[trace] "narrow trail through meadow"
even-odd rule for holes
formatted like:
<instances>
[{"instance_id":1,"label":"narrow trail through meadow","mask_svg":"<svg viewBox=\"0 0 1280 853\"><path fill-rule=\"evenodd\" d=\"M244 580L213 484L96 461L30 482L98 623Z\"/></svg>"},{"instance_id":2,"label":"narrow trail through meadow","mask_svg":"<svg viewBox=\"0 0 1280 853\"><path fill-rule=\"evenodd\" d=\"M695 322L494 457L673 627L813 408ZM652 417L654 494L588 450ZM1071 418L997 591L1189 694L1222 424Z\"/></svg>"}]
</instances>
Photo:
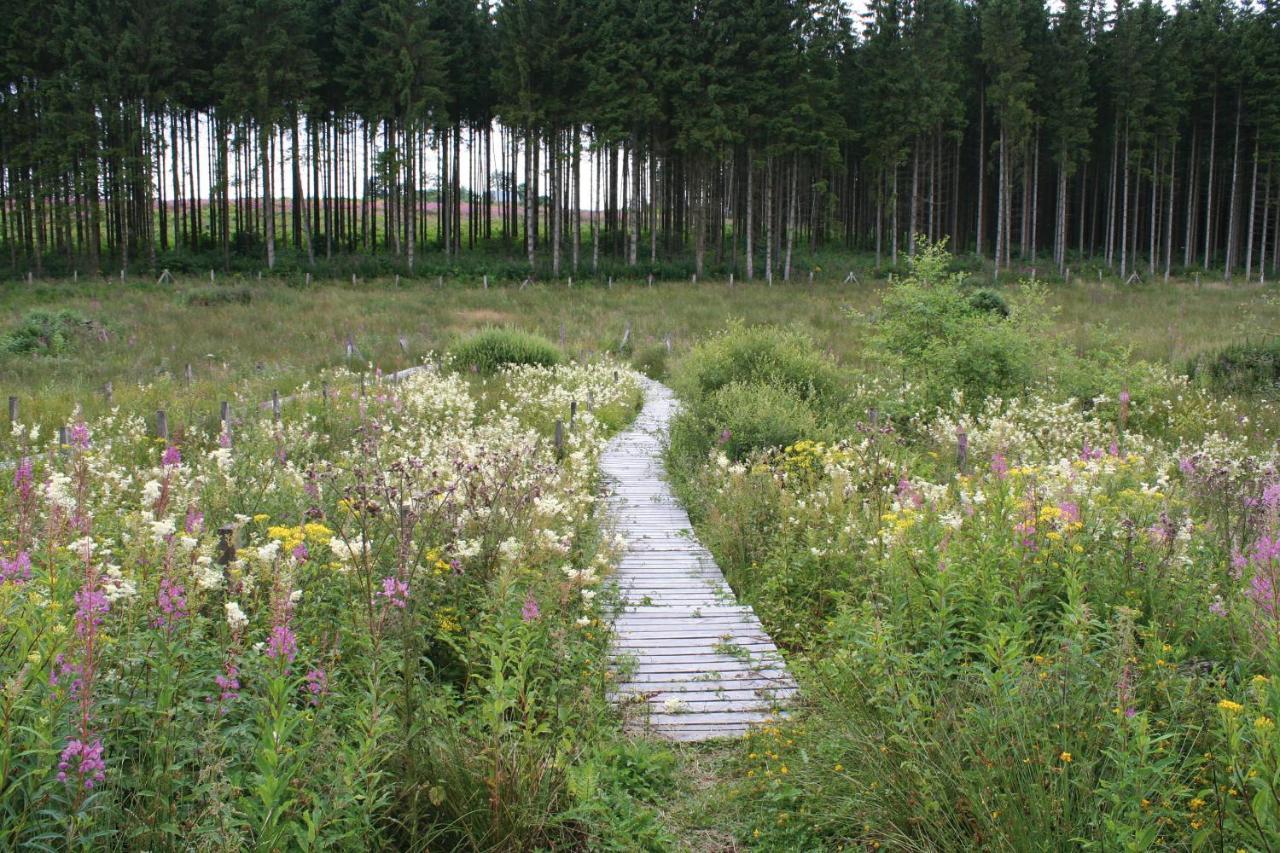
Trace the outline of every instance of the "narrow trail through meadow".
<instances>
[{"instance_id":1,"label":"narrow trail through meadow","mask_svg":"<svg viewBox=\"0 0 1280 853\"><path fill-rule=\"evenodd\" d=\"M678 405L671 390L658 382L646 381L644 407L631 427L613 438L600 460L612 520L627 544L614 576L621 598L612 654L620 679L613 698L625 707L630 728L685 742L738 736L776 712L782 702L795 693L795 685L777 649L750 607L738 603L709 551L696 540L689 517L665 481L663 442Z\"/></svg>"}]
</instances>

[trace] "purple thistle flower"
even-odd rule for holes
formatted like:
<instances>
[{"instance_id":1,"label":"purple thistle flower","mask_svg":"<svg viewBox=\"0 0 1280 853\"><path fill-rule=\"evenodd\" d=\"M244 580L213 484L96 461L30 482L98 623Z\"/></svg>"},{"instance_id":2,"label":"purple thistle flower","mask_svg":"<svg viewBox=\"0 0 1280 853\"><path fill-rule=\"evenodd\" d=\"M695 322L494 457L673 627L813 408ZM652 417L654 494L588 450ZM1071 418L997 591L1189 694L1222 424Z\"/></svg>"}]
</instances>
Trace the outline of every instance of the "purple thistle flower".
<instances>
[{"instance_id":1,"label":"purple thistle flower","mask_svg":"<svg viewBox=\"0 0 1280 853\"><path fill-rule=\"evenodd\" d=\"M524 602L521 612L522 620L527 623L537 620L540 616L540 609L538 604L531 591L529 591Z\"/></svg>"},{"instance_id":2,"label":"purple thistle flower","mask_svg":"<svg viewBox=\"0 0 1280 853\"><path fill-rule=\"evenodd\" d=\"M1215 596L1214 600L1209 604L1208 610L1212 615L1224 618L1228 615L1228 610L1221 596Z\"/></svg>"},{"instance_id":3,"label":"purple thistle flower","mask_svg":"<svg viewBox=\"0 0 1280 853\"><path fill-rule=\"evenodd\" d=\"M294 660L298 652L296 636L288 624L279 624L273 627L267 642L266 655L273 660L284 659L290 663Z\"/></svg>"},{"instance_id":4,"label":"purple thistle flower","mask_svg":"<svg viewBox=\"0 0 1280 853\"><path fill-rule=\"evenodd\" d=\"M382 580L382 589L378 594L384 598L389 605L403 609L408 605L409 584L394 577L388 576Z\"/></svg>"},{"instance_id":5,"label":"purple thistle flower","mask_svg":"<svg viewBox=\"0 0 1280 853\"><path fill-rule=\"evenodd\" d=\"M1179 464L1179 469L1182 474L1189 477L1197 473L1193 459L1188 457L1180 459Z\"/></svg>"},{"instance_id":6,"label":"purple thistle flower","mask_svg":"<svg viewBox=\"0 0 1280 853\"><path fill-rule=\"evenodd\" d=\"M291 554L297 562L305 562L309 557L309 549L305 543L300 543L292 549Z\"/></svg>"},{"instance_id":7,"label":"purple thistle flower","mask_svg":"<svg viewBox=\"0 0 1280 853\"><path fill-rule=\"evenodd\" d=\"M88 790L92 790L96 783L105 781L105 762L103 758L103 746L100 738L95 738L90 744L86 736L84 739L70 739L61 754L57 774L59 781L66 782L73 778Z\"/></svg>"}]
</instances>

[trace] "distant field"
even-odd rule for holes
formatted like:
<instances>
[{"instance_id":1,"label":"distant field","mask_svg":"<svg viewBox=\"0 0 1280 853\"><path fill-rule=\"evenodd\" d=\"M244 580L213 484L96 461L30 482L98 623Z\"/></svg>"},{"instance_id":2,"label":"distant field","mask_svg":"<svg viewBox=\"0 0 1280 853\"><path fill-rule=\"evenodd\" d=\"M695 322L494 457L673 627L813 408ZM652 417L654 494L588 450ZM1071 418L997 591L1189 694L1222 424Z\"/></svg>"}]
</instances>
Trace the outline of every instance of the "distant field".
<instances>
[{"instance_id":1,"label":"distant field","mask_svg":"<svg viewBox=\"0 0 1280 853\"><path fill-rule=\"evenodd\" d=\"M844 363L861 366L866 326L849 314L873 315L886 281L730 285L722 279L697 283L588 282L481 287L481 281L396 286L392 279L299 287L251 281L212 285L197 278L170 284L60 283L12 284L0 290L0 335L12 330L33 310L68 310L94 324L56 355L0 353L0 396L18 395L24 419L58 423L79 403L91 414L104 406L103 386L112 382L114 404L146 410L159 406L206 408L237 394L264 400L273 389L285 393L329 366L399 370L471 331L488 326L512 326L541 333L579 356L619 349L629 326L628 353L640 360L663 362L668 347L677 355L699 336L722 327L729 319L798 325ZM1207 285L1178 281L1132 287L1115 284L1051 284L1051 302L1060 309L1056 325L1083 350L1102 334L1131 346L1136 357L1180 365L1204 349L1233 341L1280 333L1280 297L1271 287ZM354 356L348 360L346 340L354 342Z\"/></svg>"}]
</instances>

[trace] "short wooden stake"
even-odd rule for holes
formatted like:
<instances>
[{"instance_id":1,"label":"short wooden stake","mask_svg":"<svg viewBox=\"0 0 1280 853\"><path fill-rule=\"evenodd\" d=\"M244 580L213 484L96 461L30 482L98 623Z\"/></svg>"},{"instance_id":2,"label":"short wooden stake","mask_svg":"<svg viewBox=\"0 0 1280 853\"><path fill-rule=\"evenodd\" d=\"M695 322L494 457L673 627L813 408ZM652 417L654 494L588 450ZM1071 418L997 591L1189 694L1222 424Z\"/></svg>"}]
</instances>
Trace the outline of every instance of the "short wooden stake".
<instances>
[{"instance_id":1,"label":"short wooden stake","mask_svg":"<svg viewBox=\"0 0 1280 853\"><path fill-rule=\"evenodd\" d=\"M484 273L483 278L483 289L487 290L489 286L489 282L488 275Z\"/></svg>"},{"instance_id":2,"label":"short wooden stake","mask_svg":"<svg viewBox=\"0 0 1280 853\"><path fill-rule=\"evenodd\" d=\"M576 399L571 401L569 421L569 426L571 430L575 422L578 405Z\"/></svg>"},{"instance_id":3,"label":"short wooden stake","mask_svg":"<svg viewBox=\"0 0 1280 853\"><path fill-rule=\"evenodd\" d=\"M216 562L225 569L236 559L236 549L234 539L235 528L229 523L218 528L218 544Z\"/></svg>"},{"instance_id":4,"label":"short wooden stake","mask_svg":"<svg viewBox=\"0 0 1280 853\"><path fill-rule=\"evenodd\" d=\"M103 390L105 402L109 407L112 403L113 397L113 384L111 381L107 381L104 385Z\"/></svg>"},{"instance_id":5,"label":"short wooden stake","mask_svg":"<svg viewBox=\"0 0 1280 853\"><path fill-rule=\"evenodd\" d=\"M167 419L167 414L164 408L156 411L156 432L158 438L166 440L169 438L169 427Z\"/></svg>"},{"instance_id":6,"label":"short wooden stake","mask_svg":"<svg viewBox=\"0 0 1280 853\"><path fill-rule=\"evenodd\" d=\"M9 419L11 423L16 423L18 419L19 405L19 400L17 396L12 395L8 397L8 409Z\"/></svg>"},{"instance_id":7,"label":"short wooden stake","mask_svg":"<svg viewBox=\"0 0 1280 853\"><path fill-rule=\"evenodd\" d=\"M966 432L961 428L957 430L957 445L956 456L957 468L960 473L966 473L967 466L968 444L968 437Z\"/></svg>"},{"instance_id":8,"label":"short wooden stake","mask_svg":"<svg viewBox=\"0 0 1280 853\"><path fill-rule=\"evenodd\" d=\"M191 364L188 362L185 366L185 379L187 385L191 385L193 381L193 369Z\"/></svg>"},{"instance_id":9,"label":"short wooden stake","mask_svg":"<svg viewBox=\"0 0 1280 853\"><path fill-rule=\"evenodd\" d=\"M554 429L554 438L553 438L555 454L557 459L562 459L564 454L564 427L561 419L556 419Z\"/></svg>"},{"instance_id":10,"label":"short wooden stake","mask_svg":"<svg viewBox=\"0 0 1280 853\"><path fill-rule=\"evenodd\" d=\"M58 444L60 448L64 448L68 446L69 443L68 438L68 428L64 425L58 427Z\"/></svg>"}]
</instances>

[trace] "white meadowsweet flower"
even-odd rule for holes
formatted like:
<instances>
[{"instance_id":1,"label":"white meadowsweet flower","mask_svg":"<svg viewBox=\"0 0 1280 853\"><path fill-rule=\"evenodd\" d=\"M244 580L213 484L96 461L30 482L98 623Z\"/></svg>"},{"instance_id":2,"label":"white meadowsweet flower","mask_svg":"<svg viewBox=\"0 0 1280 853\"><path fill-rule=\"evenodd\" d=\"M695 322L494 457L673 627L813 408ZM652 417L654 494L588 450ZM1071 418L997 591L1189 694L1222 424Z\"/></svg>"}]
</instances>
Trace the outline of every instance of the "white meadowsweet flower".
<instances>
[{"instance_id":1,"label":"white meadowsweet flower","mask_svg":"<svg viewBox=\"0 0 1280 853\"><path fill-rule=\"evenodd\" d=\"M232 631L238 631L248 625L248 618L236 601L227 601L224 606L225 613L227 622Z\"/></svg>"}]
</instances>

